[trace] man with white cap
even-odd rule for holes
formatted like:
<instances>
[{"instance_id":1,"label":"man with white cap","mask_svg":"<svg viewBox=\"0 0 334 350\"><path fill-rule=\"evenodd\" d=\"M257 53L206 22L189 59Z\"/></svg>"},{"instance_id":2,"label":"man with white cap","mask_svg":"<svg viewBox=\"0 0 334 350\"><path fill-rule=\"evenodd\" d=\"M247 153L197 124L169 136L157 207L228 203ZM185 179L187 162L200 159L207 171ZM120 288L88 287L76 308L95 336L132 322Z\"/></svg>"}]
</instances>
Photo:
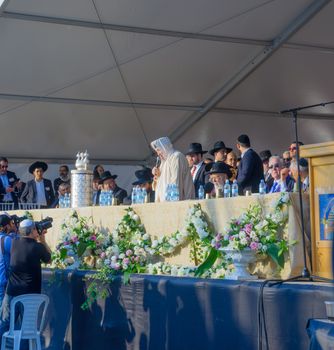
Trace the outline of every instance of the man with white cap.
<instances>
[{"instance_id":1,"label":"man with white cap","mask_svg":"<svg viewBox=\"0 0 334 350\"><path fill-rule=\"evenodd\" d=\"M195 190L187 159L182 153L174 149L169 137L162 137L152 142L151 146L161 161L161 166L152 168L152 173L154 176L155 202L164 202L168 184L176 184L179 190L179 200L194 199L195 197Z\"/></svg>"},{"instance_id":2,"label":"man with white cap","mask_svg":"<svg viewBox=\"0 0 334 350\"><path fill-rule=\"evenodd\" d=\"M8 330L10 318L10 304L12 299L16 296L24 294L37 293L41 293L41 283L42 279L41 268L41 263L49 263L51 260L51 251L45 240L46 229L40 233L37 231L35 223L31 220L27 219L20 222L19 231L22 236L18 239L12 241L12 246L10 264L10 270L6 292L3 301L0 313L0 340L4 332Z\"/></svg>"}]
</instances>

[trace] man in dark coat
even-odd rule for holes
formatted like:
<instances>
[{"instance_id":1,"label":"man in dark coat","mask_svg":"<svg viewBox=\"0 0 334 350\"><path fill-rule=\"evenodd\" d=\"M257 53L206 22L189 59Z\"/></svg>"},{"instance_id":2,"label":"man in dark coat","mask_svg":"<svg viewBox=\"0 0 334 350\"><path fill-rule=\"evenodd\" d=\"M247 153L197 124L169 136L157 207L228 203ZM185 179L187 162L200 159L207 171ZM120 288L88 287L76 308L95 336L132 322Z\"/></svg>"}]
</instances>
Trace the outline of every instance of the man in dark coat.
<instances>
[{"instance_id":1,"label":"man in dark coat","mask_svg":"<svg viewBox=\"0 0 334 350\"><path fill-rule=\"evenodd\" d=\"M21 190L22 186L22 182L17 177L15 173L7 170L8 168L8 161L6 157L1 157L0 160L0 202L5 203L14 203L14 208L18 210L18 195Z\"/></svg>"},{"instance_id":2,"label":"man in dark coat","mask_svg":"<svg viewBox=\"0 0 334 350\"><path fill-rule=\"evenodd\" d=\"M55 199L55 197L51 181L43 178L43 173L48 169L48 165L44 162L38 161L29 166L29 172L35 176L33 180L28 181L23 192L21 196L21 201L24 203L34 203L39 204L43 208L50 208Z\"/></svg>"},{"instance_id":3,"label":"man in dark coat","mask_svg":"<svg viewBox=\"0 0 334 350\"><path fill-rule=\"evenodd\" d=\"M58 196L58 188L60 184L65 183L70 185L71 184L71 180L70 176L69 167L66 165L61 165L59 168L59 177L54 180L54 191L56 196Z\"/></svg>"},{"instance_id":4,"label":"man in dark coat","mask_svg":"<svg viewBox=\"0 0 334 350\"><path fill-rule=\"evenodd\" d=\"M103 190L111 190L113 194L113 198L116 198L117 202L117 204L122 204L124 199L127 197L127 191L117 186L115 179L119 176L115 175L111 175L110 171L106 171L101 174L101 180L98 182L103 186ZM96 202L99 203L100 193L101 195L101 190L102 189L98 190L97 195Z\"/></svg>"},{"instance_id":5,"label":"man in dark coat","mask_svg":"<svg viewBox=\"0 0 334 350\"><path fill-rule=\"evenodd\" d=\"M200 186L205 186L206 171L205 168L206 164L203 161L203 154L207 153L207 151L203 151L202 149L202 145L199 143L191 143L187 152L186 151L186 156L190 167L191 169L191 174L193 181L195 189L195 197L198 198L198 193Z\"/></svg>"},{"instance_id":6,"label":"man in dark coat","mask_svg":"<svg viewBox=\"0 0 334 350\"><path fill-rule=\"evenodd\" d=\"M138 170L135 172L135 176L138 177L136 181L131 184L134 186L138 186L141 188L145 188L147 195L147 200L150 204L155 202L155 193L152 187L153 177L152 170L149 168L145 168Z\"/></svg>"},{"instance_id":7,"label":"man in dark coat","mask_svg":"<svg viewBox=\"0 0 334 350\"><path fill-rule=\"evenodd\" d=\"M237 147L241 154L241 160L239 165L238 170L237 180L239 188L239 193L244 194L248 190L253 193L257 193L259 189L259 185L260 181L264 178L262 161L258 154L251 148L250 140L247 135L240 135L237 140Z\"/></svg>"}]
</instances>

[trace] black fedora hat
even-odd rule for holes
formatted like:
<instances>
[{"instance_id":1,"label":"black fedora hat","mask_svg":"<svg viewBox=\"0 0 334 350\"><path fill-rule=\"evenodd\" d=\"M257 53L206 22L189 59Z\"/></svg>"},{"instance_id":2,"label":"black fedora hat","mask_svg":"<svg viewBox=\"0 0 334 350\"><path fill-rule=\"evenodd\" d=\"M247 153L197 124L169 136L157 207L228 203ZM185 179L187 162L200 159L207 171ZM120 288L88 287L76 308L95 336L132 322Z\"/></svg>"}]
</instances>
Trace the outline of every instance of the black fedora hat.
<instances>
[{"instance_id":1,"label":"black fedora hat","mask_svg":"<svg viewBox=\"0 0 334 350\"><path fill-rule=\"evenodd\" d=\"M100 179L99 184L101 184L105 181L109 179L115 179L119 176L117 175L113 175L109 172L111 171L106 171L102 173Z\"/></svg>"},{"instance_id":2,"label":"black fedora hat","mask_svg":"<svg viewBox=\"0 0 334 350\"><path fill-rule=\"evenodd\" d=\"M30 173L33 174L34 170L38 168L41 168L43 171L44 172L48 169L48 165L44 162L40 161L38 161L34 162L34 163L30 165L29 170Z\"/></svg>"},{"instance_id":3,"label":"black fedora hat","mask_svg":"<svg viewBox=\"0 0 334 350\"><path fill-rule=\"evenodd\" d=\"M145 173L143 173L142 176L139 177L138 176L136 181L131 184L135 186L139 185L152 182L153 180L153 179L149 174Z\"/></svg>"},{"instance_id":4,"label":"black fedora hat","mask_svg":"<svg viewBox=\"0 0 334 350\"><path fill-rule=\"evenodd\" d=\"M230 153L232 150L232 148L226 147L224 142L222 141L219 141L215 142L215 143L213 147L214 148L210 150L209 153L214 156L214 153L220 150L221 149L225 149L227 153Z\"/></svg>"},{"instance_id":5,"label":"black fedora hat","mask_svg":"<svg viewBox=\"0 0 334 350\"><path fill-rule=\"evenodd\" d=\"M259 154L262 161L263 162L269 160L269 159L272 155L271 151L269 150L263 150L265 151L261 151Z\"/></svg>"},{"instance_id":6,"label":"black fedora hat","mask_svg":"<svg viewBox=\"0 0 334 350\"><path fill-rule=\"evenodd\" d=\"M207 165L205 168L207 172L207 174L211 174L222 173L226 174L229 179L232 175L232 174L229 167L225 162L219 161L217 162L216 162L208 164Z\"/></svg>"},{"instance_id":7,"label":"black fedora hat","mask_svg":"<svg viewBox=\"0 0 334 350\"><path fill-rule=\"evenodd\" d=\"M186 151L186 155L195 154L203 154L207 153L207 151L203 151L202 149L202 145L199 143L191 143L187 152Z\"/></svg>"},{"instance_id":8,"label":"black fedora hat","mask_svg":"<svg viewBox=\"0 0 334 350\"><path fill-rule=\"evenodd\" d=\"M135 173L135 175L137 178L137 180L131 184L135 186L154 181L153 180L153 176L152 171L150 168L145 167L145 168L138 170Z\"/></svg>"},{"instance_id":9,"label":"black fedora hat","mask_svg":"<svg viewBox=\"0 0 334 350\"><path fill-rule=\"evenodd\" d=\"M135 171L135 175L137 178L146 177L151 177L153 179L152 169L151 169L147 167L143 167L142 169Z\"/></svg>"}]
</instances>

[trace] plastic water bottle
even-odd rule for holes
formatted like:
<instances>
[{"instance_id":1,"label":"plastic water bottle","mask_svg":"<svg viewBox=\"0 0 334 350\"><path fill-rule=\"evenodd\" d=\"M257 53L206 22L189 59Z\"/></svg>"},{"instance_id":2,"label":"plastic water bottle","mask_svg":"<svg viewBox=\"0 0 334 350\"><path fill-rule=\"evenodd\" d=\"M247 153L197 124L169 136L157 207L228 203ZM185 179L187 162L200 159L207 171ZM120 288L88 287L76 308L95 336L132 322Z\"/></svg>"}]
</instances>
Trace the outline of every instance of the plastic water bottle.
<instances>
[{"instance_id":1,"label":"plastic water bottle","mask_svg":"<svg viewBox=\"0 0 334 350\"><path fill-rule=\"evenodd\" d=\"M171 193L170 191L170 200L173 201L179 201L179 190L177 184L173 183L175 184L171 184L170 189Z\"/></svg>"},{"instance_id":2,"label":"plastic water bottle","mask_svg":"<svg viewBox=\"0 0 334 350\"><path fill-rule=\"evenodd\" d=\"M99 205L101 206L105 206L106 204L106 192L103 190L102 189L100 194L99 201Z\"/></svg>"},{"instance_id":3,"label":"plastic water bottle","mask_svg":"<svg viewBox=\"0 0 334 350\"><path fill-rule=\"evenodd\" d=\"M261 179L259 186L259 194L262 195L266 194L266 185L263 179Z\"/></svg>"},{"instance_id":4,"label":"plastic water bottle","mask_svg":"<svg viewBox=\"0 0 334 350\"><path fill-rule=\"evenodd\" d=\"M238 185L237 180L234 180L232 185L231 190L232 197L237 197L238 195Z\"/></svg>"},{"instance_id":5,"label":"plastic water bottle","mask_svg":"<svg viewBox=\"0 0 334 350\"><path fill-rule=\"evenodd\" d=\"M205 195L205 193L203 185L200 185L198 192L198 199L204 199Z\"/></svg>"},{"instance_id":6,"label":"plastic water bottle","mask_svg":"<svg viewBox=\"0 0 334 350\"><path fill-rule=\"evenodd\" d=\"M64 196L59 196L59 208L65 208L65 205Z\"/></svg>"},{"instance_id":7,"label":"plastic water bottle","mask_svg":"<svg viewBox=\"0 0 334 350\"><path fill-rule=\"evenodd\" d=\"M68 194L65 194L65 206L66 208L70 208L71 206L71 197L70 193L66 193Z\"/></svg>"},{"instance_id":8,"label":"plastic water bottle","mask_svg":"<svg viewBox=\"0 0 334 350\"><path fill-rule=\"evenodd\" d=\"M175 192L176 192L175 196L175 200L178 201L179 201L180 197L180 193L179 188L177 184L175 184Z\"/></svg>"},{"instance_id":9,"label":"plastic water bottle","mask_svg":"<svg viewBox=\"0 0 334 350\"><path fill-rule=\"evenodd\" d=\"M170 201L171 199L171 186L169 183L166 188L165 199L166 201Z\"/></svg>"},{"instance_id":10,"label":"plastic water bottle","mask_svg":"<svg viewBox=\"0 0 334 350\"><path fill-rule=\"evenodd\" d=\"M109 189L106 193L106 204L107 206L111 206L112 204L112 191L110 190Z\"/></svg>"},{"instance_id":11,"label":"plastic water bottle","mask_svg":"<svg viewBox=\"0 0 334 350\"><path fill-rule=\"evenodd\" d=\"M224 192L224 196L225 198L230 197L231 197L231 188L228 178L225 182L224 189L223 188Z\"/></svg>"},{"instance_id":12,"label":"plastic water bottle","mask_svg":"<svg viewBox=\"0 0 334 350\"><path fill-rule=\"evenodd\" d=\"M136 193L137 189L136 187L133 187L131 197L132 204L136 204L137 197Z\"/></svg>"},{"instance_id":13,"label":"plastic water bottle","mask_svg":"<svg viewBox=\"0 0 334 350\"><path fill-rule=\"evenodd\" d=\"M142 199L141 203L145 203L147 200L147 192L145 188L142 188L141 191L141 201Z\"/></svg>"}]
</instances>

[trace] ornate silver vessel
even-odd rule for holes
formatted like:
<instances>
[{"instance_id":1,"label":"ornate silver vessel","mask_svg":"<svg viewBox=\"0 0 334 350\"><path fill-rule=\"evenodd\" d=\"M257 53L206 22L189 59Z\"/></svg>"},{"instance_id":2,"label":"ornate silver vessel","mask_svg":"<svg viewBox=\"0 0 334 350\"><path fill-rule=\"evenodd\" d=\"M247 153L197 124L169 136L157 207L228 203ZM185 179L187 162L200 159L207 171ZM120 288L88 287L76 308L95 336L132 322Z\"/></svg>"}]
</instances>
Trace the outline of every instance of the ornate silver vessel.
<instances>
[{"instance_id":1,"label":"ornate silver vessel","mask_svg":"<svg viewBox=\"0 0 334 350\"><path fill-rule=\"evenodd\" d=\"M71 170L71 204L72 208L83 207L92 205L92 201L93 189L92 190L93 172L88 169L89 160L87 151L84 153L78 153L75 165L77 169L75 170Z\"/></svg>"}]
</instances>

